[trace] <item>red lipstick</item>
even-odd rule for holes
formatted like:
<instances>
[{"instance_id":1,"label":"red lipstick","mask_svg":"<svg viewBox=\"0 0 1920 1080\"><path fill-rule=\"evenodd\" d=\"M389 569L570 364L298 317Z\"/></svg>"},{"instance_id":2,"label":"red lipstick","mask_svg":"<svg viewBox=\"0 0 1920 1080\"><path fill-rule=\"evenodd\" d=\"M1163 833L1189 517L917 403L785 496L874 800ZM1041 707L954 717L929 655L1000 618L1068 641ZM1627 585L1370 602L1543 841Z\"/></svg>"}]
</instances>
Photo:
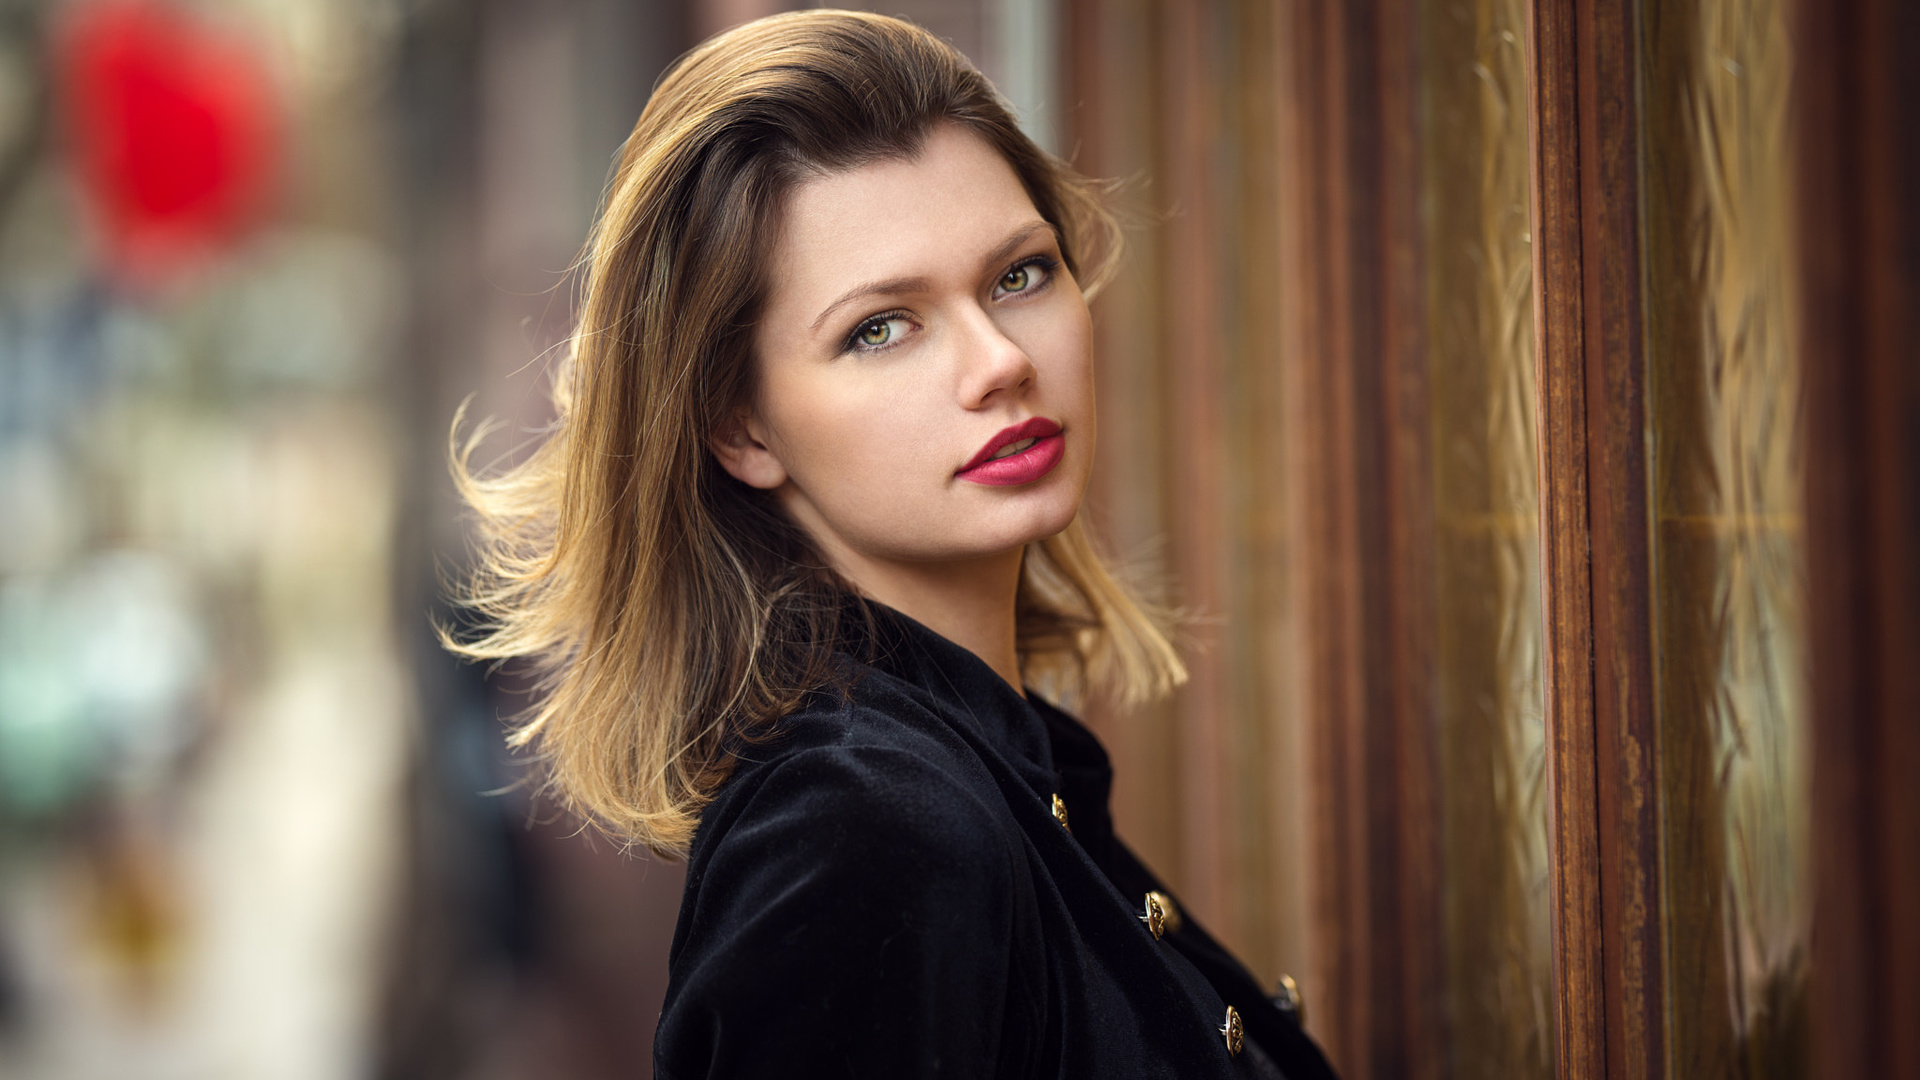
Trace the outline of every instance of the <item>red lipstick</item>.
<instances>
[{"instance_id":1,"label":"red lipstick","mask_svg":"<svg viewBox=\"0 0 1920 1080\"><path fill-rule=\"evenodd\" d=\"M955 475L960 479L992 486L1012 486L1030 483L1046 476L1064 456L1064 435L1060 424L1042 417L1036 417L1004 429L992 437ZM1021 443L1011 454L1003 452Z\"/></svg>"}]
</instances>

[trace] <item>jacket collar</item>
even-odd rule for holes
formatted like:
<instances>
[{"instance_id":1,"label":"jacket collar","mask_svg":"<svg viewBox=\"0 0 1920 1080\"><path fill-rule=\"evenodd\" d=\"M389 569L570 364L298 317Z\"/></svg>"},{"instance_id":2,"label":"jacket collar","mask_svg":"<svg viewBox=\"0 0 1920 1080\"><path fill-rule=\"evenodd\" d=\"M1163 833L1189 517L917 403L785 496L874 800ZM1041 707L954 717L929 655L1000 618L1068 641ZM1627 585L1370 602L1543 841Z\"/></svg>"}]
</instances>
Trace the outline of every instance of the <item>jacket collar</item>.
<instances>
[{"instance_id":1,"label":"jacket collar","mask_svg":"<svg viewBox=\"0 0 1920 1080\"><path fill-rule=\"evenodd\" d=\"M937 707L937 712L998 750L1038 794L1047 795L1058 789L1048 724L1041 710L1050 709L1044 702L1023 697L981 658L899 611L874 601L850 597L841 610L841 646L854 660L917 689Z\"/></svg>"}]
</instances>

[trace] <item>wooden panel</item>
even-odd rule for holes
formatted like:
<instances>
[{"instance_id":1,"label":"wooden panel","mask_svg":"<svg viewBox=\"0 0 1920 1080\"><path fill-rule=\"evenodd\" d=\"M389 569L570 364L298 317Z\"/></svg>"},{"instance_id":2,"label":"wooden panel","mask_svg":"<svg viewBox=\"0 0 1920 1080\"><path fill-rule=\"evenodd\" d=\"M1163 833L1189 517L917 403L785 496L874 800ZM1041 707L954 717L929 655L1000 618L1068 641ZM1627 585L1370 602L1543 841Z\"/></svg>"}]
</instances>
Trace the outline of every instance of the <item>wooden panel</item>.
<instances>
[{"instance_id":1,"label":"wooden panel","mask_svg":"<svg viewBox=\"0 0 1920 1080\"><path fill-rule=\"evenodd\" d=\"M1186 632L1192 682L1163 707L1126 714L1095 708L1089 718L1108 740L1117 763L1116 813L1122 832L1177 884L1191 908L1268 980L1282 971L1303 974L1303 771L1282 626L1286 570L1274 553L1283 539L1275 514L1280 444L1273 334L1275 245L1272 11L1260 4L1077 3L1066 6L1071 149L1082 171L1128 180L1119 198L1132 224L1129 258L1110 292L1095 305L1104 437L1090 504L1114 547L1169 583L1169 598L1193 616Z\"/></svg>"},{"instance_id":2,"label":"wooden panel","mask_svg":"<svg viewBox=\"0 0 1920 1080\"><path fill-rule=\"evenodd\" d=\"M1378 236L1354 236L1355 242L1372 244L1347 318L1379 329L1379 341L1354 357L1356 368L1376 364L1380 374L1374 429L1356 432L1361 441L1377 443L1381 469L1380 546L1365 569L1380 597L1371 610L1370 656L1388 663L1389 696L1369 735L1369 780L1374 856L1383 865L1372 901L1393 926L1374 955L1375 982L1394 993L1379 1037L1390 1042L1376 1076L1435 1079L1452 1073L1443 1035L1444 954L1435 650L1437 604L1432 453L1433 440L1424 241L1419 46L1420 0L1387 0L1348 11L1356 26L1350 48L1370 62L1353 73L1377 87L1375 99L1354 91L1371 113L1358 118L1360 134L1378 139L1378 153L1354 161L1354 182L1372 188Z\"/></svg>"},{"instance_id":3,"label":"wooden panel","mask_svg":"<svg viewBox=\"0 0 1920 1080\"><path fill-rule=\"evenodd\" d=\"M1228 714L1236 719L1234 740L1227 749L1233 795L1229 816L1242 823L1231 858L1243 868L1230 904L1243 927L1248 960L1260 971L1305 975L1307 872L1304 821L1303 711L1295 694L1297 656L1287 630L1291 591L1286 559L1290 535L1285 496L1283 409L1278 353L1280 209L1276 195L1283 166L1277 151L1279 14L1271 3L1232 4L1225 31L1223 113L1235 146L1218 165L1225 193L1222 235L1233 240L1223 260L1224 333L1232 374L1223 388L1229 459L1245 465L1234 470L1226 501L1235 542L1228 549L1225 641L1232 675Z\"/></svg>"},{"instance_id":4,"label":"wooden panel","mask_svg":"<svg viewBox=\"0 0 1920 1080\"><path fill-rule=\"evenodd\" d=\"M1423 280L1421 276L1415 47L1418 7L1409 3L1340 5L1286 4L1281 160L1293 164L1282 184L1282 365L1296 590L1292 617L1311 631L1300 635L1302 687L1312 746L1315 886L1310 924L1322 1001L1319 1033L1348 1077L1441 1075L1447 1066L1439 1008L1442 994L1432 665L1433 547Z\"/></svg>"},{"instance_id":5,"label":"wooden panel","mask_svg":"<svg viewBox=\"0 0 1920 1080\"><path fill-rule=\"evenodd\" d=\"M1606 1075L1604 977L1597 943L1602 939L1595 723L1592 711L1592 631L1586 478L1586 428L1578 122L1578 74L1574 11L1552 2L1532 6L1530 30L1533 64L1530 110L1535 157L1533 179L1539 446L1541 455L1542 566L1547 654L1545 659L1553 879L1558 1076L1565 1080Z\"/></svg>"},{"instance_id":6,"label":"wooden panel","mask_svg":"<svg viewBox=\"0 0 1920 1080\"><path fill-rule=\"evenodd\" d=\"M1547 716L1552 800L1559 1075L1563 1077L1663 1077L1658 813L1651 782L1655 775L1642 348L1636 6L1625 0L1584 0L1576 4L1537 2L1532 7L1536 318L1547 654Z\"/></svg>"},{"instance_id":7,"label":"wooden panel","mask_svg":"<svg viewBox=\"0 0 1920 1080\"><path fill-rule=\"evenodd\" d=\"M1796 15L1797 165L1804 368L1808 410L1807 484L1816 886L1812 1000L1816 1072L1822 1078L1920 1077L1920 871L1920 665L1920 431L1920 370L1913 343L1920 332L1920 217L1911 206L1920 184L1920 76L1911 58L1920 53L1920 9L1902 0L1803 0Z\"/></svg>"},{"instance_id":8,"label":"wooden panel","mask_svg":"<svg viewBox=\"0 0 1920 1080\"><path fill-rule=\"evenodd\" d=\"M1170 215L1164 235L1165 323L1158 350L1162 394L1170 406L1174 510L1165 524L1170 542L1169 566L1184 606L1204 615L1189 628L1191 681L1178 694L1183 886L1200 913L1239 944L1245 939L1230 903L1241 881L1240 864L1229 856L1234 834L1248 823L1228 817L1228 758L1233 722L1226 714L1230 674L1225 646L1227 510L1225 498L1228 474L1248 464L1229 460L1223 414L1229 367L1222 336L1221 273L1225 259L1216 216L1222 212L1216 181L1223 140L1218 60L1212 33L1213 4L1159 4L1154 25L1162 68L1160 143L1154 175L1160 203Z\"/></svg>"},{"instance_id":9,"label":"wooden panel","mask_svg":"<svg viewBox=\"0 0 1920 1080\"><path fill-rule=\"evenodd\" d=\"M1103 429L1089 502L1094 523L1110 547L1151 583L1163 576L1174 448L1169 437L1161 368L1163 265L1161 229L1140 227L1152 219L1146 178L1156 157L1160 128L1158 39L1147 0L1076 1L1065 4L1063 21L1071 108L1067 112L1069 157L1083 173L1129 181L1117 197L1129 220L1125 269L1094 304L1097 358L1096 394ZM1117 826L1148 863L1183 886L1177 716L1171 703L1124 711L1107 709L1095 701L1086 717L1106 742L1117 768L1113 801Z\"/></svg>"},{"instance_id":10,"label":"wooden panel","mask_svg":"<svg viewBox=\"0 0 1920 1080\"><path fill-rule=\"evenodd\" d=\"M1639 93L1640 7L1631 0L1592 0L1581 5L1581 80L1582 248L1586 359L1589 514L1592 572L1595 743L1603 906L1608 1076L1647 1079L1667 1075L1662 1020L1665 1008L1656 747L1647 485Z\"/></svg>"},{"instance_id":11,"label":"wooden panel","mask_svg":"<svg viewBox=\"0 0 1920 1080\"><path fill-rule=\"evenodd\" d=\"M1308 918L1312 948L1309 967L1315 1032L1345 1076L1372 1076L1370 1004L1374 1001L1364 905L1368 882L1363 820L1354 812L1366 782L1348 735L1359 732L1363 702L1354 501L1358 483L1352 458L1350 391L1339 377L1351 348L1337 312L1347 296L1351 262L1338 234L1348 210L1335 174L1343 160L1340 36L1336 13L1325 4L1286 4L1282 20L1280 147L1286 160L1325 164L1288 169L1281 175L1282 266L1294 268L1277 296L1281 311L1280 361L1283 435L1287 443L1286 505L1292 533L1293 624L1304 629L1296 637L1301 708L1312 718L1306 746L1309 763L1309 855L1313 868Z\"/></svg>"},{"instance_id":12,"label":"wooden panel","mask_svg":"<svg viewBox=\"0 0 1920 1080\"><path fill-rule=\"evenodd\" d=\"M1180 600L1196 610L1193 686L1159 714L1098 717L1121 767L1120 824L1167 846L1148 852L1262 974L1303 973L1313 1027L1350 1077L1439 1075L1444 1071L1433 660L1434 588L1428 383L1419 223L1416 5L1411 0L1348 6L1220 1L1211 3L1069 4L1067 27L1077 164L1094 174L1138 176L1144 211L1129 270L1101 306L1103 445L1097 507L1124 551L1159 539ZM1145 822L1139 805L1160 800Z\"/></svg>"}]
</instances>

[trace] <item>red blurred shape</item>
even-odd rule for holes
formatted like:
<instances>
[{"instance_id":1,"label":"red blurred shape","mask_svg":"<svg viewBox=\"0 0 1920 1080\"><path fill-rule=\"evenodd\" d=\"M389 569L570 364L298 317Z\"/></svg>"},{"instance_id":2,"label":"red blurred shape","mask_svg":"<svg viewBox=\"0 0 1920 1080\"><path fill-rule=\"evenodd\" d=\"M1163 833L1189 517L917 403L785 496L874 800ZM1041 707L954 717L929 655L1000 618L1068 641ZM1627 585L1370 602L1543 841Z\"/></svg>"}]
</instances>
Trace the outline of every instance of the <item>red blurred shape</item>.
<instances>
[{"instance_id":1,"label":"red blurred shape","mask_svg":"<svg viewBox=\"0 0 1920 1080\"><path fill-rule=\"evenodd\" d=\"M264 64L244 42L164 5L148 2L99 2L79 5L65 22L58 58L68 136L82 188L102 224L109 255L119 271L141 281L159 277L215 253L236 240L264 206L279 144L275 95Z\"/></svg>"}]
</instances>

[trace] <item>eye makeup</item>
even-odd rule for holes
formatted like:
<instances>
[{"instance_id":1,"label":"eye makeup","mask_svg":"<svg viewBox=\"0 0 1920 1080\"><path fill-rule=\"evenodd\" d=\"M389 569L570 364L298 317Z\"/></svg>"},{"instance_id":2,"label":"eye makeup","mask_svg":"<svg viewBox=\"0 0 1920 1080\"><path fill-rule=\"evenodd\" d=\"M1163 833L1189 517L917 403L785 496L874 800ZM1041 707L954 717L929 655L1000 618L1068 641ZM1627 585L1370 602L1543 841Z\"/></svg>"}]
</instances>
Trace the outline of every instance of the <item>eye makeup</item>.
<instances>
[{"instance_id":1,"label":"eye makeup","mask_svg":"<svg viewBox=\"0 0 1920 1080\"><path fill-rule=\"evenodd\" d=\"M1026 297L1043 293L1052 286L1061 261L1057 257L1047 254L1036 254L1019 260L1002 272L995 282L993 293L994 299L1009 299ZM898 346L905 332L886 329L893 323L913 324L912 314L900 308L867 316L856 323L842 343L841 353L876 353ZM1024 272L1029 280L1018 289L1005 288L1008 279ZM880 331L886 331L886 337L881 340L870 340Z\"/></svg>"}]
</instances>

